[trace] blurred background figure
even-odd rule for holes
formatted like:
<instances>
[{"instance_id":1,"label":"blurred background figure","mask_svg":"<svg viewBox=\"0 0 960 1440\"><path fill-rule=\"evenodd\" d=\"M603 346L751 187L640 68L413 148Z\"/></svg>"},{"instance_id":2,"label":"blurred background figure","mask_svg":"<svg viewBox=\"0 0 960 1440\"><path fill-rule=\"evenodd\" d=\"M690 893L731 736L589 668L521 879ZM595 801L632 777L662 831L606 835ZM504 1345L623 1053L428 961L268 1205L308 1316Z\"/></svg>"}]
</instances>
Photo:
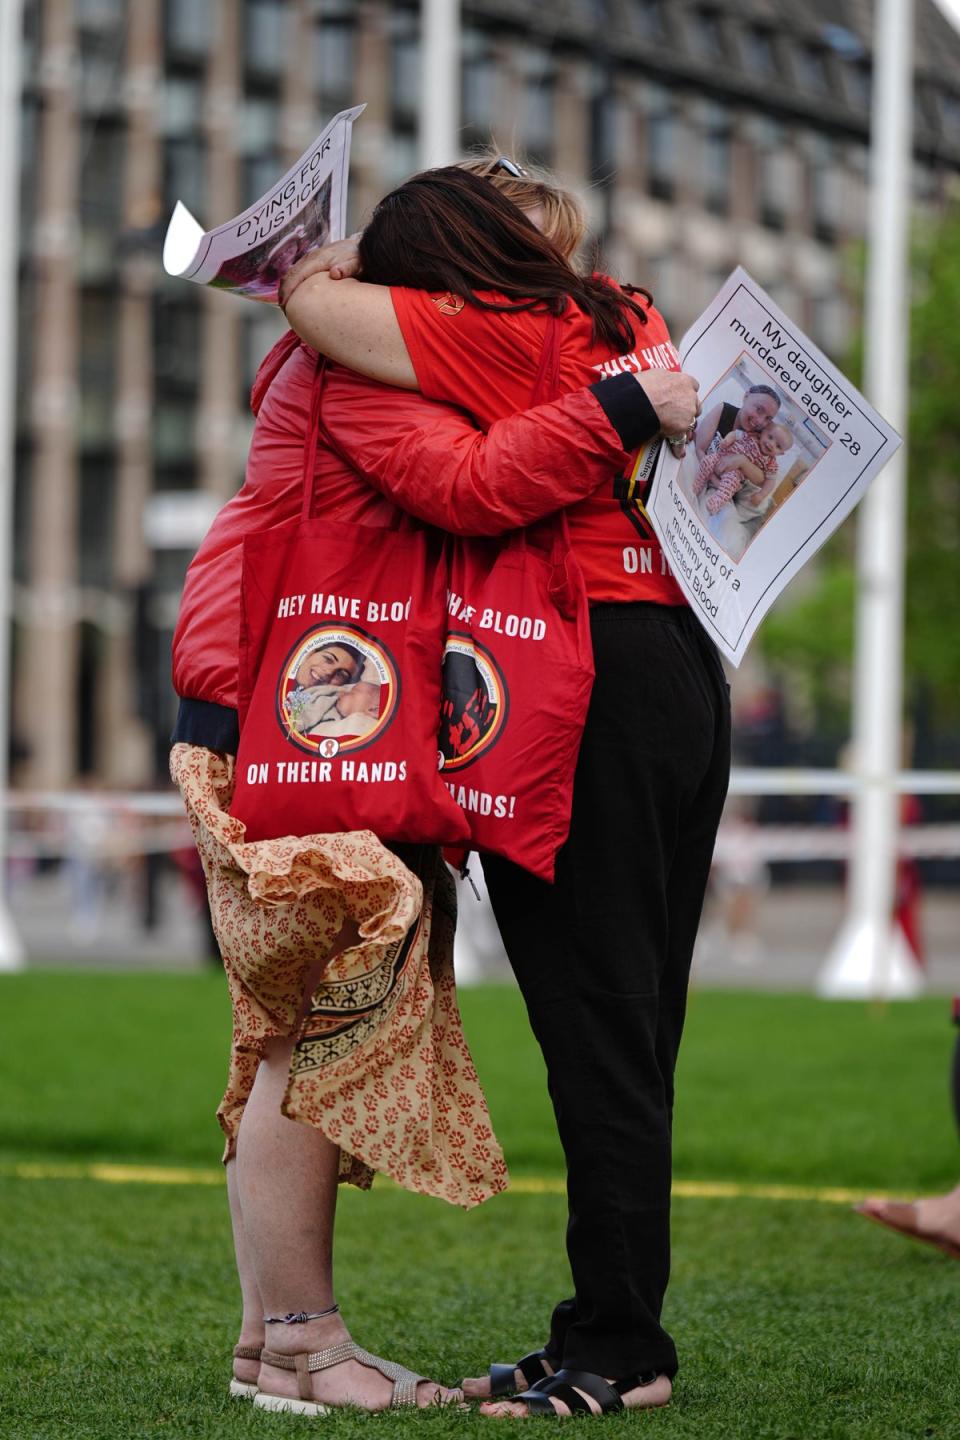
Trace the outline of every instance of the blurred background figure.
<instances>
[{"instance_id":1,"label":"blurred background figure","mask_svg":"<svg viewBox=\"0 0 960 1440\"><path fill-rule=\"evenodd\" d=\"M69 926L72 937L82 945L89 945L98 937L103 921L108 889L107 852L111 829L109 819L104 810L92 808L70 809L65 818L65 852L63 864L69 890L70 917Z\"/></svg>"},{"instance_id":2,"label":"blurred background figure","mask_svg":"<svg viewBox=\"0 0 960 1440\"><path fill-rule=\"evenodd\" d=\"M709 964L711 958L745 968L757 966L764 958L765 950L758 929L760 903L769 886L769 870L763 859L763 837L756 822L756 804L751 798L735 796L728 800L714 858L709 889L708 920L703 930L700 943L703 963Z\"/></svg>"}]
</instances>

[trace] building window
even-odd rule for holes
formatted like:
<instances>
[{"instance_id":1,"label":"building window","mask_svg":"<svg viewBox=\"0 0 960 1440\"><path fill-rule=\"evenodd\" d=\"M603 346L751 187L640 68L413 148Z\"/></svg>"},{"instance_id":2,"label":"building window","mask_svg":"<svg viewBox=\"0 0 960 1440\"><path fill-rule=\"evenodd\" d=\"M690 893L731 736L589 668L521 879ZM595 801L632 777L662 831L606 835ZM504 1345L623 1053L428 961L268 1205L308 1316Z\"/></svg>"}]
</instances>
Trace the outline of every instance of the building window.
<instances>
[{"instance_id":1,"label":"building window","mask_svg":"<svg viewBox=\"0 0 960 1440\"><path fill-rule=\"evenodd\" d=\"M416 129L419 117L422 88L421 51L419 18L415 12L402 8L392 16L390 64L391 105L394 123L405 129Z\"/></svg>"},{"instance_id":2,"label":"building window","mask_svg":"<svg viewBox=\"0 0 960 1440\"><path fill-rule=\"evenodd\" d=\"M630 0L630 16L631 28L640 39L649 42L667 39L663 0ZM609 18L607 12L597 16L598 24Z\"/></svg>"},{"instance_id":3,"label":"building window","mask_svg":"<svg viewBox=\"0 0 960 1440\"><path fill-rule=\"evenodd\" d=\"M468 25L464 28L462 50L462 121L465 132L464 138L467 145L489 143L490 134L496 127L497 66L490 38L486 33Z\"/></svg>"},{"instance_id":4,"label":"building window","mask_svg":"<svg viewBox=\"0 0 960 1440\"><path fill-rule=\"evenodd\" d=\"M830 358L839 363L843 362L850 345L851 331L847 305L837 291L833 290L826 294L813 296L811 301L812 337Z\"/></svg>"},{"instance_id":5,"label":"building window","mask_svg":"<svg viewBox=\"0 0 960 1440\"><path fill-rule=\"evenodd\" d=\"M113 429L116 346L116 296L112 290L85 290L80 296L80 403L79 426L81 447L86 450L94 449L109 450L113 442Z\"/></svg>"},{"instance_id":6,"label":"building window","mask_svg":"<svg viewBox=\"0 0 960 1440\"><path fill-rule=\"evenodd\" d=\"M36 206L38 183L39 103L36 98L25 94L21 108L21 121L19 141L20 177L20 206L19 245L21 257L31 253L33 240L32 231L36 216Z\"/></svg>"},{"instance_id":7,"label":"building window","mask_svg":"<svg viewBox=\"0 0 960 1440\"><path fill-rule=\"evenodd\" d=\"M552 160L554 144L554 86L555 76L550 52L541 46L527 45L522 48L519 55L522 81L520 132L524 148L533 161L549 165Z\"/></svg>"},{"instance_id":8,"label":"building window","mask_svg":"<svg viewBox=\"0 0 960 1440\"><path fill-rule=\"evenodd\" d=\"M79 478L78 557L78 577L81 585L108 587L112 579L113 523L116 511L115 492L115 464L108 458L99 456L82 459Z\"/></svg>"},{"instance_id":9,"label":"building window","mask_svg":"<svg viewBox=\"0 0 960 1440\"><path fill-rule=\"evenodd\" d=\"M920 162L915 162L912 167L911 178L911 194L914 203L920 205L935 205L940 197L940 190L939 177L936 171L928 165Z\"/></svg>"},{"instance_id":10,"label":"building window","mask_svg":"<svg viewBox=\"0 0 960 1440\"><path fill-rule=\"evenodd\" d=\"M334 4L326 0L312 34L313 56L312 71L314 88L318 89L321 110L328 118L338 111L349 106L353 99L353 78L355 70L355 29L352 4Z\"/></svg>"},{"instance_id":11,"label":"building window","mask_svg":"<svg viewBox=\"0 0 960 1440\"><path fill-rule=\"evenodd\" d=\"M660 85L649 85L645 97L647 148L647 187L651 196L660 199L672 199L679 160L679 126L676 105L672 92Z\"/></svg>"},{"instance_id":12,"label":"building window","mask_svg":"<svg viewBox=\"0 0 960 1440\"><path fill-rule=\"evenodd\" d=\"M860 112L869 112L872 101L872 71L869 62L860 61L847 64L844 68L845 86L850 104Z\"/></svg>"},{"instance_id":13,"label":"building window","mask_svg":"<svg viewBox=\"0 0 960 1440\"><path fill-rule=\"evenodd\" d=\"M161 131L164 136L181 138L200 131L201 125L200 84L194 76L168 75L164 81L161 98Z\"/></svg>"},{"instance_id":14,"label":"building window","mask_svg":"<svg viewBox=\"0 0 960 1440\"><path fill-rule=\"evenodd\" d=\"M283 169L283 159L278 143L280 123L280 108L276 98L261 96L247 96L241 107L239 147L244 163L244 206L252 204L274 184Z\"/></svg>"},{"instance_id":15,"label":"building window","mask_svg":"<svg viewBox=\"0 0 960 1440\"><path fill-rule=\"evenodd\" d=\"M939 117L944 136L951 145L960 147L960 95L942 90L937 93Z\"/></svg>"},{"instance_id":16,"label":"building window","mask_svg":"<svg viewBox=\"0 0 960 1440\"><path fill-rule=\"evenodd\" d=\"M179 199L186 207L198 217L203 218L207 203L206 178L206 147L202 138L195 134L178 138L168 139L164 147L164 190L166 206L170 210Z\"/></svg>"},{"instance_id":17,"label":"building window","mask_svg":"<svg viewBox=\"0 0 960 1440\"><path fill-rule=\"evenodd\" d=\"M286 325L283 315L276 306L258 305L245 308L253 314L245 313L243 317L243 347L240 403L244 411L249 412L248 397L259 367L265 356L284 332Z\"/></svg>"},{"instance_id":18,"label":"building window","mask_svg":"<svg viewBox=\"0 0 960 1440\"><path fill-rule=\"evenodd\" d=\"M410 132L394 131L387 139L384 178L384 182L389 189L402 183L418 170L419 152L416 135Z\"/></svg>"},{"instance_id":19,"label":"building window","mask_svg":"<svg viewBox=\"0 0 960 1440\"><path fill-rule=\"evenodd\" d=\"M703 102L697 107L696 116L700 136L699 161L701 178L700 197L705 208L714 214L723 215L729 213L731 200L732 170L731 117L727 108L712 102Z\"/></svg>"},{"instance_id":20,"label":"building window","mask_svg":"<svg viewBox=\"0 0 960 1440\"><path fill-rule=\"evenodd\" d=\"M671 328L675 327L687 317L678 314L683 304L686 276L683 262L677 254L671 251L657 256L650 256L644 264L644 280L654 297L657 308L664 316Z\"/></svg>"},{"instance_id":21,"label":"building window","mask_svg":"<svg viewBox=\"0 0 960 1440\"><path fill-rule=\"evenodd\" d=\"M288 8L286 0L244 0L244 63L249 73L276 80L284 73L288 54Z\"/></svg>"},{"instance_id":22,"label":"building window","mask_svg":"<svg viewBox=\"0 0 960 1440\"><path fill-rule=\"evenodd\" d=\"M34 80L40 51L40 35L41 17L39 3L27 3L24 9L23 19L21 58L23 83L26 87Z\"/></svg>"},{"instance_id":23,"label":"building window","mask_svg":"<svg viewBox=\"0 0 960 1440\"><path fill-rule=\"evenodd\" d=\"M209 4L200 4L195 0L166 0L165 19L165 32L166 46L170 57L184 61L200 63L205 61L213 42L213 6Z\"/></svg>"},{"instance_id":24,"label":"building window","mask_svg":"<svg viewBox=\"0 0 960 1440\"><path fill-rule=\"evenodd\" d=\"M763 28L749 25L743 31L741 37L742 48L747 68L753 74L772 78L779 74L772 31Z\"/></svg>"},{"instance_id":25,"label":"building window","mask_svg":"<svg viewBox=\"0 0 960 1440\"><path fill-rule=\"evenodd\" d=\"M801 44L792 49L796 76L801 89L805 92L816 95L825 95L831 90L825 52L819 47Z\"/></svg>"},{"instance_id":26,"label":"building window","mask_svg":"<svg viewBox=\"0 0 960 1440\"><path fill-rule=\"evenodd\" d=\"M808 140L808 150L810 162L811 226L815 238L826 244L831 244L842 227L844 200L844 177L835 146L830 140L823 136L811 135Z\"/></svg>"},{"instance_id":27,"label":"building window","mask_svg":"<svg viewBox=\"0 0 960 1440\"><path fill-rule=\"evenodd\" d=\"M724 50L723 31L719 15L714 10L692 10L688 16L688 27L694 53L700 58L707 61L723 60Z\"/></svg>"},{"instance_id":28,"label":"building window","mask_svg":"<svg viewBox=\"0 0 960 1440\"><path fill-rule=\"evenodd\" d=\"M81 222L81 273L85 279L102 276L111 272L114 266L116 238L121 227L122 211L122 188L120 183L124 153L124 130L118 122L91 119L84 122L78 208Z\"/></svg>"},{"instance_id":29,"label":"building window","mask_svg":"<svg viewBox=\"0 0 960 1440\"><path fill-rule=\"evenodd\" d=\"M157 489L191 488L196 482L196 452L195 439L196 407L201 365L201 329L200 296L192 294L196 287L164 281L154 297L153 314L154 350L154 399L151 432L153 442L154 484Z\"/></svg>"},{"instance_id":30,"label":"building window","mask_svg":"<svg viewBox=\"0 0 960 1440\"><path fill-rule=\"evenodd\" d=\"M74 9L76 21L79 28L89 30L109 30L119 27L124 20L125 0L74 0Z\"/></svg>"},{"instance_id":31,"label":"building window","mask_svg":"<svg viewBox=\"0 0 960 1440\"><path fill-rule=\"evenodd\" d=\"M756 117L751 126L757 157L758 220L765 227L776 230L783 230L794 205L794 192L797 181L796 166L792 152L788 153L788 137L784 127L778 123L765 117Z\"/></svg>"},{"instance_id":32,"label":"building window","mask_svg":"<svg viewBox=\"0 0 960 1440\"><path fill-rule=\"evenodd\" d=\"M170 289L165 285L156 293L153 310L154 358L154 379L158 388L191 396L195 394L200 378L200 326L199 293L194 297L194 287L185 287L182 282L170 282Z\"/></svg>"},{"instance_id":33,"label":"building window","mask_svg":"<svg viewBox=\"0 0 960 1440\"><path fill-rule=\"evenodd\" d=\"M34 341L37 319L37 294L38 282L36 271L23 273L16 291L17 323L17 345L15 373L16 392L15 419L17 433L28 434L31 426L31 410L34 394Z\"/></svg>"},{"instance_id":34,"label":"building window","mask_svg":"<svg viewBox=\"0 0 960 1440\"><path fill-rule=\"evenodd\" d=\"M80 62L79 107L82 112L98 119L106 113L118 114L121 103L121 91L122 37L106 37L102 34L81 34L79 45Z\"/></svg>"},{"instance_id":35,"label":"building window","mask_svg":"<svg viewBox=\"0 0 960 1440\"><path fill-rule=\"evenodd\" d=\"M152 430L157 489L176 488L183 483L181 477L184 470L195 458L194 430L195 422L195 405L190 401L170 396L157 398L154 408Z\"/></svg>"}]
</instances>

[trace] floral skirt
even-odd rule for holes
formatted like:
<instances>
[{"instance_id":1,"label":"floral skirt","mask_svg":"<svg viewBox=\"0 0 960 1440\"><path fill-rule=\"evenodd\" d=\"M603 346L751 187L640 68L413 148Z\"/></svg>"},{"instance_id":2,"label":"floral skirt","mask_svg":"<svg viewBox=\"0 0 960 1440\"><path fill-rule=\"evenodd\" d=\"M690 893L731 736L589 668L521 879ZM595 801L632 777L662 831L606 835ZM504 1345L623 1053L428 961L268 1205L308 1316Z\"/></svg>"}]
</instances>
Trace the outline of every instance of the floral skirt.
<instances>
[{"instance_id":1,"label":"floral skirt","mask_svg":"<svg viewBox=\"0 0 960 1440\"><path fill-rule=\"evenodd\" d=\"M226 1160L232 1156L240 1120L267 1040L297 1034L282 1112L291 1119L314 1126L341 1149L340 1179L368 1189L378 1169L406 1188L469 1208L507 1187L507 1171L463 1032L455 991L452 958L456 900L452 879L433 847L404 847L406 863L367 831L245 843L243 824L228 813L233 790L234 759L194 745L176 744L171 755L171 773L182 794L205 874L213 923L228 978L233 1010L233 1035L228 1082L217 1116L227 1137ZM331 947L346 920L355 922L361 943L338 953L322 972L303 1017L306 978Z\"/></svg>"}]
</instances>

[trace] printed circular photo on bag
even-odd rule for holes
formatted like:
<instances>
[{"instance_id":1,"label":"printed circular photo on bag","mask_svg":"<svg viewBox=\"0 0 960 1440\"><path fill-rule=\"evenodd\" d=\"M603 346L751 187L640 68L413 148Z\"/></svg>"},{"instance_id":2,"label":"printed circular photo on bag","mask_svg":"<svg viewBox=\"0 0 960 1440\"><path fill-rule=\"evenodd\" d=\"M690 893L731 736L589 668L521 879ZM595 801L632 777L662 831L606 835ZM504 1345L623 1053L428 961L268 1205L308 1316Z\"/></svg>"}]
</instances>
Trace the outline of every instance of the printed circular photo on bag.
<instances>
[{"instance_id":1,"label":"printed circular photo on bag","mask_svg":"<svg viewBox=\"0 0 960 1440\"><path fill-rule=\"evenodd\" d=\"M439 733L439 763L442 770L451 771L465 768L492 746L502 733L508 710L508 694L504 677L491 653L467 634L450 634L447 638L443 658L441 721Z\"/></svg>"},{"instance_id":2,"label":"printed circular photo on bag","mask_svg":"<svg viewBox=\"0 0 960 1440\"><path fill-rule=\"evenodd\" d=\"M277 717L289 740L300 749L328 758L367 746L382 735L394 716L399 698L399 678L394 659L383 645L357 628L327 625L307 632L288 655L280 673L277 696Z\"/></svg>"}]
</instances>

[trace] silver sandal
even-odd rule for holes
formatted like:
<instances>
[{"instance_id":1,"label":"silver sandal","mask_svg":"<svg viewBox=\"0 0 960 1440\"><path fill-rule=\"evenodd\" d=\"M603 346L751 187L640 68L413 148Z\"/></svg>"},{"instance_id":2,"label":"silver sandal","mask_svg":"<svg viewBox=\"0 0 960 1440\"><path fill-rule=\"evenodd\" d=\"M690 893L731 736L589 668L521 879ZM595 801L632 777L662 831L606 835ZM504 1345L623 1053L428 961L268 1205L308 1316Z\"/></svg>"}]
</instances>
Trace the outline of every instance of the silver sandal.
<instances>
[{"instance_id":1,"label":"silver sandal","mask_svg":"<svg viewBox=\"0 0 960 1440\"><path fill-rule=\"evenodd\" d=\"M253 1399L258 1392L258 1385L254 1383L241 1381L235 1378L231 1378L229 1389L230 1397L237 1399ZM250 1346L236 1345L233 1354L234 1358L260 1362L262 1357L262 1346Z\"/></svg>"},{"instance_id":2,"label":"silver sandal","mask_svg":"<svg viewBox=\"0 0 960 1440\"><path fill-rule=\"evenodd\" d=\"M288 1355L264 1349L261 1363L297 1373L300 1398L273 1395L258 1389L254 1399L254 1407L268 1411L293 1413L311 1416L321 1416L341 1407L329 1404L321 1404L313 1400L310 1375L352 1359L375 1370L395 1383L390 1408L416 1407L417 1403L417 1386L426 1379L396 1363L374 1356L351 1340L326 1349Z\"/></svg>"}]
</instances>

